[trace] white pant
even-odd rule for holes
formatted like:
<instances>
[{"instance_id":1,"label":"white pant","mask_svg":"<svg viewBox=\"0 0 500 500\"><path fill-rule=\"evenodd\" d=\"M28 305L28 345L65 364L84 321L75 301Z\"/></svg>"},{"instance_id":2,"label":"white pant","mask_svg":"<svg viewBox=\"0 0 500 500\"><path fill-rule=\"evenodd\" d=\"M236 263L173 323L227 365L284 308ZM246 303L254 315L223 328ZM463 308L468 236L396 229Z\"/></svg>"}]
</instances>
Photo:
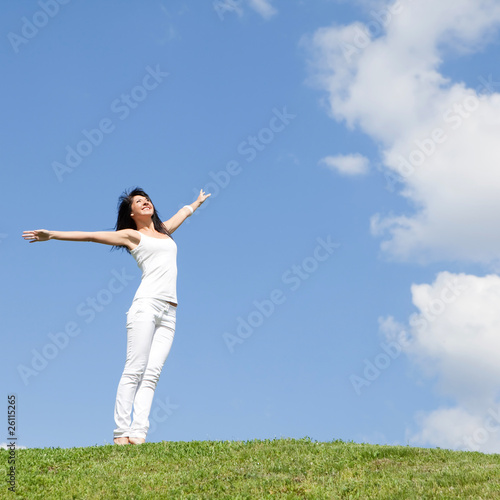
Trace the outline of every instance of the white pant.
<instances>
[{"instance_id":1,"label":"white pant","mask_svg":"<svg viewBox=\"0 0 500 500\"><path fill-rule=\"evenodd\" d=\"M177 307L164 300L152 298L138 298L133 301L131 306L127 313L127 354L125 366L118 387L114 413L116 428L114 432L114 437L132 437L145 438L149 427L149 415L155 390L161 371L170 351L175 331ZM130 418L133 407L133 419Z\"/></svg>"}]
</instances>

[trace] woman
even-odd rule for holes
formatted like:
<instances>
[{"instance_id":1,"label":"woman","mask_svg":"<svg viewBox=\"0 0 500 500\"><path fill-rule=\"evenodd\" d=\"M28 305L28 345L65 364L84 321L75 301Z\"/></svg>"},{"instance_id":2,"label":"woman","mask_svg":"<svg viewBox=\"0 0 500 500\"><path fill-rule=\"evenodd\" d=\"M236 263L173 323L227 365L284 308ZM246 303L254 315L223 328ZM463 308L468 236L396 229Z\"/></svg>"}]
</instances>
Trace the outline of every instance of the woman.
<instances>
[{"instance_id":1,"label":"woman","mask_svg":"<svg viewBox=\"0 0 500 500\"><path fill-rule=\"evenodd\" d=\"M23 232L23 237L31 243L53 239L72 241L87 241L105 244L124 249L133 256L142 271L142 278L130 308L127 312L127 353L125 366L118 386L114 414L116 427L114 431L114 444L144 444L149 425L149 415L155 390L161 371L169 353L175 332L177 301L176 289L177 271L176 259L177 247L171 235L210 195L201 190L197 200L190 205L186 205L167 221L162 222L149 196L140 187L124 193L119 198L117 223L114 231L85 232L75 231L50 231L43 229Z\"/></svg>"}]
</instances>

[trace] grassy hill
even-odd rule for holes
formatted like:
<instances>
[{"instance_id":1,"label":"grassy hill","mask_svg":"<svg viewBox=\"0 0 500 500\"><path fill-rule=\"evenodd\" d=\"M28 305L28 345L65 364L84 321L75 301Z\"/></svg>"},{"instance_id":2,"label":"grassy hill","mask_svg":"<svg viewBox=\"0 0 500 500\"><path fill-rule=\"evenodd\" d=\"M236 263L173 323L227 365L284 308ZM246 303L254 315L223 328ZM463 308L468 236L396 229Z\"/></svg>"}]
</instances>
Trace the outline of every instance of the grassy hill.
<instances>
[{"instance_id":1,"label":"grassy hill","mask_svg":"<svg viewBox=\"0 0 500 500\"><path fill-rule=\"evenodd\" d=\"M456 452L448 450L346 443L341 441L317 442L305 438L300 440L286 439L241 441L205 441L146 443L138 446L119 446L113 445L66 449L52 448L16 450L16 494L10 493L4 480L0 498L51 499L178 499L262 499L266 498L311 499L426 499L449 498L500 499L500 455L489 455L473 452ZM1 450L2 464L7 464L8 450Z\"/></svg>"}]
</instances>

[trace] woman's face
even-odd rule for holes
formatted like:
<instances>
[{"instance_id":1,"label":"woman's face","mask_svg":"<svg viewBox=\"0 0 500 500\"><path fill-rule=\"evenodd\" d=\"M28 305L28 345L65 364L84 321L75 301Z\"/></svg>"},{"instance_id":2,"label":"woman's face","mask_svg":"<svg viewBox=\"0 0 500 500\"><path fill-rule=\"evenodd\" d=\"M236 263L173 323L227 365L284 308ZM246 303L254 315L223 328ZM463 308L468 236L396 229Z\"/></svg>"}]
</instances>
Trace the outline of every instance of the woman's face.
<instances>
[{"instance_id":1,"label":"woman's face","mask_svg":"<svg viewBox=\"0 0 500 500\"><path fill-rule=\"evenodd\" d=\"M142 216L146 215L150 217L154 214L154 207L151 201L143 196L137 195L133 197L131 209L131 214L133 217Z\"/></svg>"}]
</instances>

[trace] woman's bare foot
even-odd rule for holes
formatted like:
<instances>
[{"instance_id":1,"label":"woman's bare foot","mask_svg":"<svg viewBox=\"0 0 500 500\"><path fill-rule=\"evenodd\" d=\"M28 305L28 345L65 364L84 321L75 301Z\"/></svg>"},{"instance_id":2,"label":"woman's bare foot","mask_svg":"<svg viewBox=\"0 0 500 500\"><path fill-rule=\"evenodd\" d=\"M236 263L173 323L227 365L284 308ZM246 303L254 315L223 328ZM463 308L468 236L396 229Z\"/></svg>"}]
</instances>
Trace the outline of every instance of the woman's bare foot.
<instances>
[{"instance_id":1,"label":"woman's bare foot","mask_svg":"<svg viewBox=\"0 0 500 500\"><path fill-rule=\"evenodd\" d=\"M145 439L144 438L130 437L129 440L130 444L135 444L135 445L139 444L143 444L145 441Z\"/></svg>"},{"instance_id":2,"label":"woman's bare foot","mask_svg":"<svg viewBox=\"0 0 500 500\"><path fill-rule=\"evenodd\" d=\"M128 437L117 437L119 438L114 438L114 444L121 445L131 444Z\"/></svg>"}]
</instances>

